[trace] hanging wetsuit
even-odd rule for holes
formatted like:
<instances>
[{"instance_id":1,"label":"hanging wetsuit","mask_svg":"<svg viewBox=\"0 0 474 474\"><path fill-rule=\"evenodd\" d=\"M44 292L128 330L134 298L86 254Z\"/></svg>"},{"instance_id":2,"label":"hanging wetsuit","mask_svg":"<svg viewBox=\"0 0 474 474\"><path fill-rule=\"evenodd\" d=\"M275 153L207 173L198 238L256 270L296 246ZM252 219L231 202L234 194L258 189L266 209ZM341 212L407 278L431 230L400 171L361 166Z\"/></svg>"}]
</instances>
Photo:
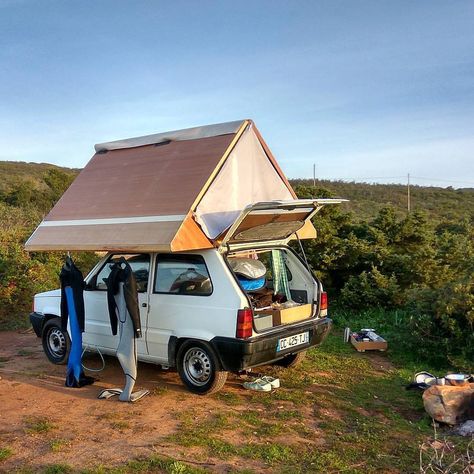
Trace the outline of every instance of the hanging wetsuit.
<instances>
[{"instance_id":1,"label":"hanging wetsuit","mask_svg":"<svg viewBox=\"0 0 474 474\"><path fill-rule=\"evenodd\" d=\"M136 281L131 268L127 261L122 257L119 262L112 265L110 274L106 281L107 289L107 297L109 314L113 336L117 334L118 315L120 314L116 297L120 290L120 283L123 283L123 299L132 321L134 333L134 337L141 337L141 326L138 299L138 293Z\"/></svg>"},{"instance_id":2,"label":"hanging wetsuit","mask_svg":"<svg viewBox=\"0 0 474 474\"><path fill-rule=\"evenodd\" d=\"M147 394L147 390L132 393L137 375L137 353L136 338L141 336L141 329L136 281L129 263L122 257L119 262L113 265L109 276L106 280L109 315L113 334L117 334L117 324L119 331L119 343L117 349L117 356L125 375L126 381L124 389L112 389L104 390L99 394L99 398L109 398L114 395L119 395L120 401L135 401Z\"/></svg>"},{"instance_id":3,"label":"hanging wetsuit","mask_svg":"<svg viewBox=\"0 0 474 474\"><path fill-rule=\"evenodd\" d=\"M69 321L71 340L71 348L68 360L65 385L68 387L78 388L93 383L95 379L84 375L81 362L82 348L82 333L85 327L85 316L83 295L84 285L83 275L68 255L60 273L61 289L61 326L63 331L67 332L68 319Z\"/></svg>"}]
</instances>

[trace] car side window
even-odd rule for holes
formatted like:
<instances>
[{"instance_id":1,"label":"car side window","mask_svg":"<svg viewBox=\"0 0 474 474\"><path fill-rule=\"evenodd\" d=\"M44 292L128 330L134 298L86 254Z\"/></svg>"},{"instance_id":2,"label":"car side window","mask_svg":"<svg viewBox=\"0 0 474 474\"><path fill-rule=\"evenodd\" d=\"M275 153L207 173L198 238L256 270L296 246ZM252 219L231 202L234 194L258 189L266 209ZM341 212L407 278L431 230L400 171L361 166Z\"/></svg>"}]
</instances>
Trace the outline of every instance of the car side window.
<instances>
[{"instance_id":1,"label":"car side window","mask_svg":"<svg viewBox=\"0 0 474 474\"><path fill-rule=\"evenodd\" d=\"M157 293L187 295L204 296L209 296L213 289L211 280L203 257L199 255L180 255L158 254L156 262L156 268L154 292Z\"/></svg>"},{"instance_id":2,"label":"car side window","mask_svg":"<svg viewBox=\"0 0 474 474\"><path fill-rule=\"evenodd\" d=\"M125 258L131 267L137 283L138 292L146 292L148 286L150 262L150 256L147 254L112 254L97 275L95 279L95 290L107 290L105 280L109 275L113 264L119 261L122 257Z\"/></svg>"}]
</instances>

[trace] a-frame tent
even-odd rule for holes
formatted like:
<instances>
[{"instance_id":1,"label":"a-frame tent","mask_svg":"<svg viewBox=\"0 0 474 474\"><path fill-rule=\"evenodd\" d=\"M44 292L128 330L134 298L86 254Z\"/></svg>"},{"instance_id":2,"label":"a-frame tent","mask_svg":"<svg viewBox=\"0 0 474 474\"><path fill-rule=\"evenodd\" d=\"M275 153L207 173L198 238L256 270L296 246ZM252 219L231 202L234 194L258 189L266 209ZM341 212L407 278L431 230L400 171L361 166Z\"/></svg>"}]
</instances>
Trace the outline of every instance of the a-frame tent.
<instances>
[{"instance_id":1,"label":"a-frame tent","mask_svg":"<svg viewBox=\"0 0 474 474\"><path fill-rule=\"evenodd\" d=\"M232 224L246 206L254 203L277 200L284 201L298 199L253 122L249 119L99 144L95 146L96 153L24 245L28 251L52 250L179 251L209 248L218 245L219 239ZM300 238L314 237L317 233L309 220L297 233Z\"/></svg>"}]
</instances>

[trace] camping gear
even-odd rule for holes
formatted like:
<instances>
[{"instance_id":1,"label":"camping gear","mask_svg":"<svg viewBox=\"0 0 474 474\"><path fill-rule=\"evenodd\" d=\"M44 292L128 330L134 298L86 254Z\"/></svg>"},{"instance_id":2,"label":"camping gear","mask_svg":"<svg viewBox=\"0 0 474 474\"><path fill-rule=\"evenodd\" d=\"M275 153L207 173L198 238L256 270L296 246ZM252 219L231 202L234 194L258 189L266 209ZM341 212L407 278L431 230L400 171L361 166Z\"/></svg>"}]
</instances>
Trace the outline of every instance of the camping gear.
<instances>
[{"instance_id":1,"label":"camping gear","mask_svg":"<svg viewBox=\"0 0 474 474\"><path fill-rule=\"evenodd\" d=\"M262 262L256 259L248 258L233 258L229 260L229 264L236 275L240 284L245 291L254 291L263 288L265 284L266 267Z\"/></svg>"},{"instance_id":2,"label":"camping gear","mask_svg":"<svg viewBox=\"0 0 474 474\"><path fill-rule=\"evenodd\" d=\"M428 387L436 385L441 386L447 385L456 386L462 386L468 384L472 378L472 375L464 374L449 374L444 377L437 377L427 372L423 371L415 374L414 377L414 382L410 384L406 387L407 389L414 388L419 388L425 391Z\"/></svg>"},{"instance_id":3,"label":"camping gear","mask_svg":"<svg viewBox=\"0 0 474 474\"><path fill-rule=\"evenodd\" d=\"M414 382L418 384L434 385L434 382L436 382L436 377L428 372L422 372L424 371L420 372L419 372L414 375Z\"/></svg>"},{"instance_id":4,"label":"camping gear","mask_svg":"<svg viewBox=\"0 0 474 474\"><path fill-rule=\"evenodd\" d=\"M386 351L388 346L387 342L372 329L363 329L356 333L352 333L350 337L351 344L353 345L358 352L364 352L367 350L371 350Z\"/></svg>"},{"instance_id":5,"label":"camping gear","mask_svg":"<svg viewBox=\"0 0 474 474\"><path fill-rule=\"evenodd\" d=\"M289 201L297 197L251 119L164 133L96 145L96 153L24 245L28 251L54 250L179 251L210 248L218 245L218 239L248 205L276 200ZM289 232L288 237L298 233L299 238L313 238L317 235L312 224L296 209L293 216L303 218L288 223L284 212L274 223L275 215L251 215L262 224L260 240L265 240L263 230L268 229L275 236L275 228L283 228ZM243 223L240 231L248 229L248 223ZM311 212L319 210L319 206L311 206Z\"/></svg>"},{"instance_id":6,"label":"camping gear","mask_svg":"<svg viewBox=\"0 0 474 474\"><path fill-rule=\"evenodd\" d=\"M106 280L109 314L113 333L117 334L117 321L119 332L119 342L116 354L125 375L125 386L123 390L113 389L108 393L103 391L99 394L99 398L109 398L120 391L119 401L135 401L148 394L147 390L142 391L132 394L137 375L137 356L136 337L141 337L137 290L136 282L131 267L123 257L119 262L113 264L109 275Z\"/></svg>"},{"instance_id":7,"label":"camping gear","mask_svg":"<svg viewBox=\"0 0 474 474\"><path fill-rule=\"evenodd\" d=\"M265 276L267 270L264 264L260 260L252 258L229 258L229 264L232 269L236 274L244 277L248 279L259 279Z\"/></svg>"},{"instance_id":8,"label":"camping gear","mask_svg":"<svg viewBox=\"0 0 474 474\"><path fill-rule=\"evenodd\" d=\"M449 374L445 376L446 381L451 385L456 386L461 386L467 384L470 377L470 375L462 374Z\"/></svg>"},{"instance_id":9,"label":"camping gear","mask_svg":"<svg viewBox=\"0 0 474 474\"><path fill-rule=\"evenodd\" d=\"M265 278L251 279L249 279L243 276L239 275L237 277L240 284L245 291L253 291L258 290L264 287L265 283Z\"/></svg>"},{"instance_id":10,"label":"camping gear","mask_svg":"<svg viewBox=\"0 0 474 474\"><path fill-rule=\"evenodd\" d=\"M281 304L275 303L269 308L263 308L254 310L256 315L271 315L273 326L278 326L284 324L289 324L307 319L312 315L312 304L298 304L290 301Z\"/></svg>"},{"instance_id":11,"label":"camping gear","mask_svg":"<svg viewBox=\"0 0 474 474\"><path fill-rule=\"evenodd\" d=\"M282 252L278 250L271 250L272 261L273 279L274 290L275 294L280 294L284 295L287 301L291 301L291 295L289 287L287 271Z\"/></svg>"},{"instance_id":12,"label":"camping gear","mask_svg":"<svg viewBox=\"0 0 474 474\"><path fill-rule=\"evenodd\" d=\"M84 282L82 273L78 269L69 255L68 255L60 273L61 289L61 323L63 331L67 331L68 319L69 321L71 340L71 348L67 365L65 386L73 388L79 388L85 385L92 384L95 380L91 377L85 376L81 365L82 347L82 333L85 327L84 316L84 305L83 296Z\"/></svg>"},{"instance_id":13,"label":"camping gear","mask_svg":"<svg viewBox=\"0 0 474 474\"><path fill-rule=\"evenodd\" d=\"M132 311L125 318L115 306L111 311L111 325L120 335L119 354L123 354L122 367L131 366L137 354L141 359L176 367L184 384L195 393L209 393L222 387L228 372L288 358L290 347L292 355L320 343L330 330L331 320L327 317L327 301L320 283L286 245L294 238L313 238L317 234L310 220L326 205L340 204L344 199L298 199L253 123L246 120L97 145L95 155L44 219L24 246L29 251L73 249L111 252L91 272L85 299L88 321L85 341L109 354L117 346L117 340L108 329L103 282L110 269L110 259L123 253L148 258L148 265L136 264L144 274L146 283L140 295L141 319L146 338L134 340L139 327ZM228 268L227 255L244 249L249 257L261 248L282 250L298 277L291 280L292 292L303 307L310 302L305 323L260 334L255 345L254 307L250 294L245 294ZM54 295L42 293L35 298L35 308L30 317L37 334L44 339L44 309L50 310ZM204 376L195 376L200 370L190 370L188 355L196 351L202 354ZM300 308L281 307L277 311L292 311ZM127 380L126 392L130 392L132 381Z\"/></svg>"}]
</instances>

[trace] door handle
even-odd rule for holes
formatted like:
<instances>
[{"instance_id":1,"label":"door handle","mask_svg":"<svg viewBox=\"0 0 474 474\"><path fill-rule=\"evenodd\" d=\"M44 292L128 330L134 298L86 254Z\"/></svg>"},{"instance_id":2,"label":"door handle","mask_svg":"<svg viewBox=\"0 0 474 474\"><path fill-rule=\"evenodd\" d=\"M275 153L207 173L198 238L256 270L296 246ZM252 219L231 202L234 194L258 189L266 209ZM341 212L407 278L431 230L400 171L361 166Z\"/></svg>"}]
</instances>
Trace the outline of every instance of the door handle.
<instances>
[{"instance_id":1,"label":"door handle","mask_svg":"<svg viewBox=\"0 0 474 474\"><path fill-rule=\"evenodd\" d=\"M146 304L145 302L140 305L145 308L146 306L147 308L147 302Z\"/></svg>"}]
</instances>

